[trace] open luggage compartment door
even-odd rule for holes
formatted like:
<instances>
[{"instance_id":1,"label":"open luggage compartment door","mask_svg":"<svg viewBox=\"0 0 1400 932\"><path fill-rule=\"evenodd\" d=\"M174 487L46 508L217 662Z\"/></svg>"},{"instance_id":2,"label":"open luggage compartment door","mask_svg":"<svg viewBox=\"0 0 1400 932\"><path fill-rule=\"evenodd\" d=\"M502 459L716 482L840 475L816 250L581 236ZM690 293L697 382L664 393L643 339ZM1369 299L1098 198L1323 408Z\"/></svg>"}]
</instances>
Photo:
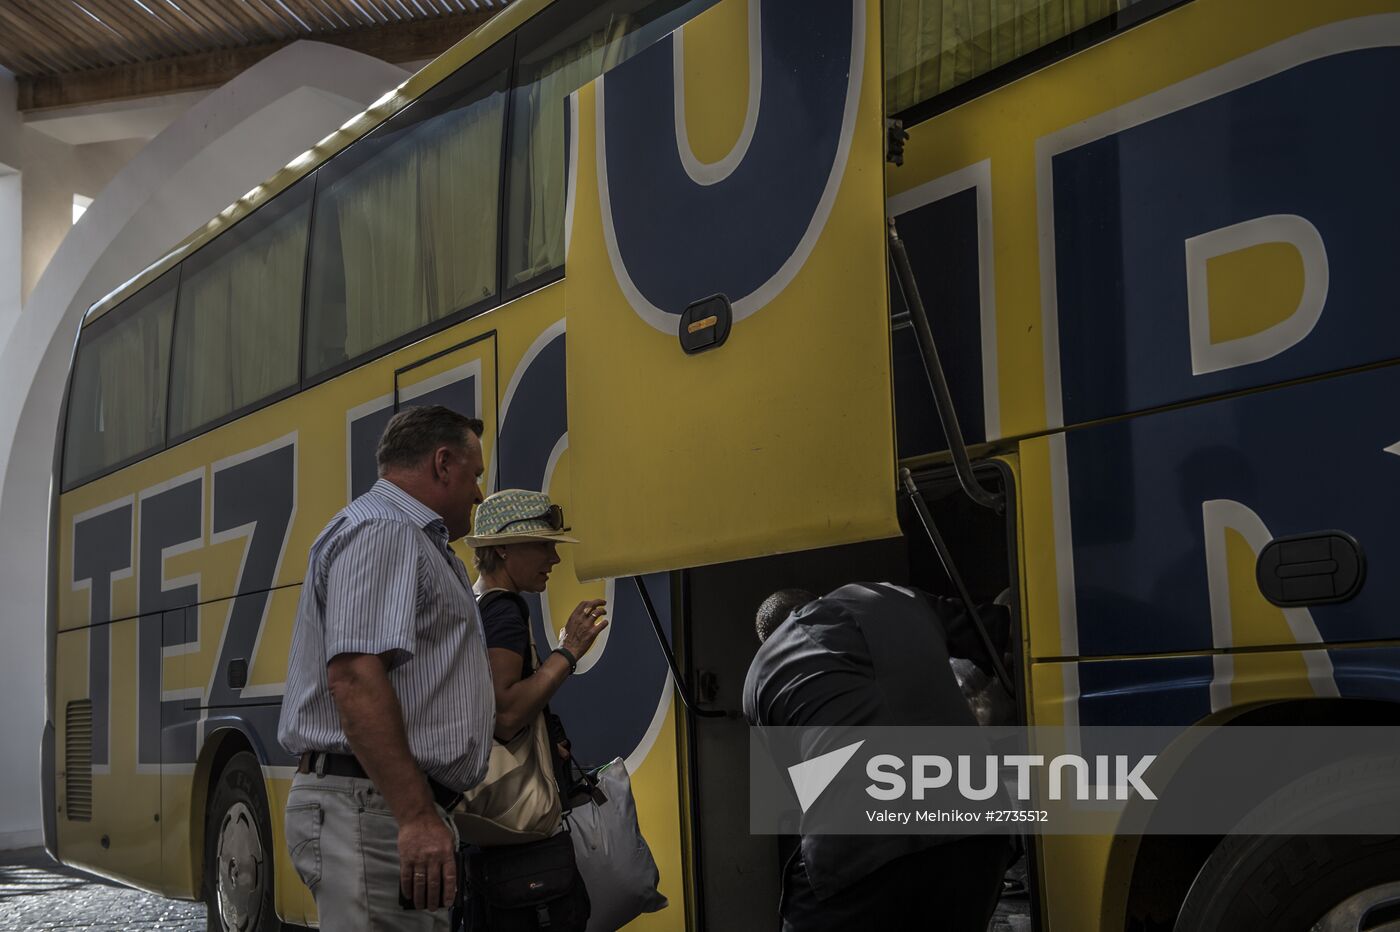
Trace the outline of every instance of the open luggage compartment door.
<instances>
[{"instance_id":1,"label":"open luggage compartment door","mask_svg":"<svg viewBox=\"0 0 1400 932\"><path fill-rule=\"evenodd\" d=\"M895 473L883 180L884 138L879 8L876 0L725 0L576 92L571 100L566 272L568 409L578 573L583 578L621 576L896 536ZM735 107L747 107L742 126L703 102L733 84ZM692 140L708 155L729 152L711 163L696 158ZM747 104L738 91L747 68Z\"/></svg>"}]
</instances>

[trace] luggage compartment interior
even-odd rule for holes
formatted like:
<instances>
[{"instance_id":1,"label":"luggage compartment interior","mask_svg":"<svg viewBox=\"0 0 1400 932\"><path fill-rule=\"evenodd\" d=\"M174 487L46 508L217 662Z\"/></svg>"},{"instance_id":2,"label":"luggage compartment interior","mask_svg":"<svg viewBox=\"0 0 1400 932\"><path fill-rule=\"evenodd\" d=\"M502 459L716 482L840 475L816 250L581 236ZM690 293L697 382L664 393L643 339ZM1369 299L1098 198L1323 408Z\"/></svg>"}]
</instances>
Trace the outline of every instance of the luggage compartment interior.
<instances>
[{"instance_id":1,"label":"luggage compartment interior","mask_svg":"<svg viewBox=\"0 0 1400 932\"><path fill-rule=\"evenodd\" d=\"M684 573L685 613L683 671L701 707L729 712L725 719L691 717L688 730L694 833L695 880L699 889L700 929L761 929L777 927L782 859L792 842L773 836L748 833L748 727L742 716L742 693L746 672L759 646L754 626L756 608L773 590L800 587L820 595L851 582L876 581L910 585L941 596L957 595L911 505L901 497L903 537L698 568ZM976 506L961 490L951 472L942 470L915 478L974 601L986 604L1007 587L1016 593L1014 503L1008 502L1007 516ZM978 466L978 477L990 490L1003 491L1008 484L1004 465L989 463ZM1019 614L1013 597L1012 645L1019 643L1014 629ZM1003 714L1020 720L1015 703L1008 703ZM1019 659L1013 656L1010 670L1019 668Z\"/></svg>"}]
</instances>

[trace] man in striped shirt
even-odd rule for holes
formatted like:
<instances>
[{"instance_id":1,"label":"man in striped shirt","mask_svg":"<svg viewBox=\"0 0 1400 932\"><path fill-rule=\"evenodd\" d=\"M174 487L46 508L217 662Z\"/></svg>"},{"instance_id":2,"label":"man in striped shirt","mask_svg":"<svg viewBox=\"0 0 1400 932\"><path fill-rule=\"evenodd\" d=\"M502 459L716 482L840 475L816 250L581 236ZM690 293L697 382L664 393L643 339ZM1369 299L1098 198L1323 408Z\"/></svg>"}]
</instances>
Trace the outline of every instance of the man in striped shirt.
<instances>
[{"instance_id":1,"label":"man in striped shirt","mask_svg":"<svg viewBox=\"0 0 1400 932\"><path fill-rule=\"evenodd\" d=\"M480 622L466 570L448 544L469 530L471 511L482 499L482 423L438 405L400 411L387 425L377 450L379 481L332 519L312 546L295 625L279 731L280 743L301 760L287 802L285 835L296 868L316 898L322 929L445 929L458 880L454 864L456 837L444 810L486 774L495 712L493 688ZM413 901L417 912L401 907L400 896Z\"/></svg>"}]
</instances>

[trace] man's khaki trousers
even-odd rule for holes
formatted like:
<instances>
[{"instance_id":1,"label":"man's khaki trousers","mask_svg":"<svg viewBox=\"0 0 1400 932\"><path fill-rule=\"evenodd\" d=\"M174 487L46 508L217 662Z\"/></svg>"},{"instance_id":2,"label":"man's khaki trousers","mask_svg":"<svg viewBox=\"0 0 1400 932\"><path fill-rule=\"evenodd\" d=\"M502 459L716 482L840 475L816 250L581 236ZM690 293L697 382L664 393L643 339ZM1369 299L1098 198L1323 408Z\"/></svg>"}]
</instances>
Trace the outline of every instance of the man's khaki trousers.
<instances>
[{"instance_id":1,"label":"man's khaki trousers","mask_svg":"<svg viewBox=\"0 0 1400 932\"><path fill-rule=\"evenodd\" d=\"M450 910L427 911L402 909L399 902L400 874L398 850L398 825L386 802L368 779L309 774L296 774L287 800L285 828L288 847L296 870L316 899L321 929L336 932L359 930L449 930ZM438 811L456 838L456 830L441 807Z\"/></svg>"}]
</instances>

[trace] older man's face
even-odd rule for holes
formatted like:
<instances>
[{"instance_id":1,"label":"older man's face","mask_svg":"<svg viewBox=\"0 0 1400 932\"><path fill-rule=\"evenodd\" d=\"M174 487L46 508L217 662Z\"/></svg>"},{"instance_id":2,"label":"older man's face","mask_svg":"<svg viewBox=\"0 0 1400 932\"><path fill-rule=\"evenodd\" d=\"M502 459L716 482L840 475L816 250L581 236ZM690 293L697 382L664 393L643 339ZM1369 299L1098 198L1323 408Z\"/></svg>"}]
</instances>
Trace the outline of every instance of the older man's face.
<instances>
[{"instance_id":1,"label":"older man's face","mask_svg":"<svg viewBox=\"0 0 1400 932\"><path fill-rule=\"evenodd\" d=\"M455 454L448 472L448 507L443 516L448 529L450 538L454 540L469 532L472 509L484 499L479 479L484 475L484 463L480 439L469 431L465 450Z\"/></svg>"}]
</instances>

